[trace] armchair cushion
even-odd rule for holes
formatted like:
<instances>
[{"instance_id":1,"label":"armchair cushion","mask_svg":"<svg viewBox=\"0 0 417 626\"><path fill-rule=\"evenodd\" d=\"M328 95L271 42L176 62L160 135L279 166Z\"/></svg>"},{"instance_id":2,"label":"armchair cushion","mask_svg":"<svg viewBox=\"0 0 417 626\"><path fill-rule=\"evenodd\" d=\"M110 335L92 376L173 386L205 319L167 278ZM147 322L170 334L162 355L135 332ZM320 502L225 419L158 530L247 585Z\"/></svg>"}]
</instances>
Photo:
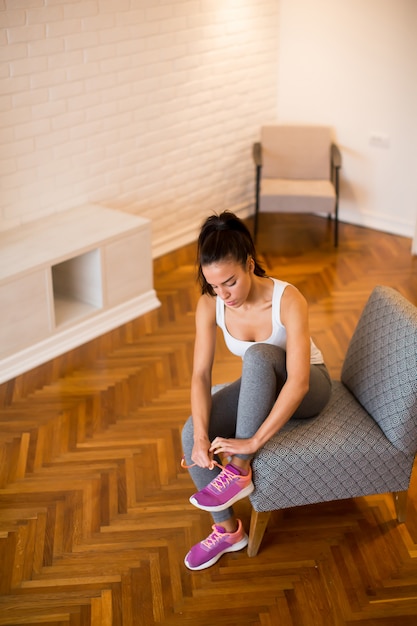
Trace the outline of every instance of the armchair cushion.
<instances>
[{"instance_id":1,"label":"armchair cushion","mask_svg":"<svg viewBox=\"0 0 417 626\"><path fill-rule=\"evenodd\" d=\"M277 179L271 179L265 178L262 183L262 195L260 199L260 208L262 212L296 212L300 213L313 212L322 212L330 214L334 211L336 194L332 183L328 180L313 180L309 181L301 180Z\"/></svg>"},{"instance_id":2,"label":"armchair cushion","mask_svg":"<svg viewBox=\"0 0 417 626\"><path fill-rule=\"evenodd\" d=\"M370 414L394 446L408 455L416 455L417 448L417 308L389 287L375 287L365 307L348 348L341 373L341 380Z\"/></svg>"}]
</instances>

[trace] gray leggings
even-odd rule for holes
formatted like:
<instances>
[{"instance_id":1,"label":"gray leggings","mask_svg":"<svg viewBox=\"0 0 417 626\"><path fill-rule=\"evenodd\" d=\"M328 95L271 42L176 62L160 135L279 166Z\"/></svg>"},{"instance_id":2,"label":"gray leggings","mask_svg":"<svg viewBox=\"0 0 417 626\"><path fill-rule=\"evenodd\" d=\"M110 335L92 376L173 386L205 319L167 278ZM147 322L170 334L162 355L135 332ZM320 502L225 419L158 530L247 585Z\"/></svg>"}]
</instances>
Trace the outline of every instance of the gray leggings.
<instances>
[{"instance_id":1,"label":"gray leggings","mask_svg":"<svg viewBox=\"0 0 417 626\"><path fill-rule=\"evenodd\" d=\"M269 344L260 343L252 345L246 352L243 361L241 378L222 388L212 396L212 404L208 435L211 442L216 436L228 438L249 438L253 436L270 412L286 380L286 352L280 348ZM329 400L331 389L331 380L327 369L324 364L310 366L310 385L309 390L292 417L299 419L316 416L325 406ZM212 470L195 466L189 469L192 478L198 490L206 486L221 470L216 467ZM186 463L191 464L191 456L194 443L193 423L191 416L184 426L182 434L183 449ZM234 511L230 508L223 511L211 514L215 523L219 523L231 517ZM238 455L249 460L253 455Z\"/></svg>"}]
</instances>

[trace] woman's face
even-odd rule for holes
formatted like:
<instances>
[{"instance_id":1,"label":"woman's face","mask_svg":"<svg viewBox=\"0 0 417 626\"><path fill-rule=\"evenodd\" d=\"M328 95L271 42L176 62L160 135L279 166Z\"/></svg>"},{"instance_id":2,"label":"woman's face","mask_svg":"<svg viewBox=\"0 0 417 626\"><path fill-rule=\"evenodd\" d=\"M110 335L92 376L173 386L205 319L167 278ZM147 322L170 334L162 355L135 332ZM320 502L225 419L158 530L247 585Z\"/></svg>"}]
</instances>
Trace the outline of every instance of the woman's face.
<instances>
[{"instance_id":1,"label":"woman's face","mask_svg":"<svg viewBox=\"0 0 417 626\"><path fill-rule=\"evenodd\" d=\"M253 272L251 270L253 263L252 259L248 259L245 267L234 260L224 260L201 267L206 280L211 286L216 295L220 297L228 307L237 308L241 306L247 299L251 288Z\"/></svg>"}]
</instances>

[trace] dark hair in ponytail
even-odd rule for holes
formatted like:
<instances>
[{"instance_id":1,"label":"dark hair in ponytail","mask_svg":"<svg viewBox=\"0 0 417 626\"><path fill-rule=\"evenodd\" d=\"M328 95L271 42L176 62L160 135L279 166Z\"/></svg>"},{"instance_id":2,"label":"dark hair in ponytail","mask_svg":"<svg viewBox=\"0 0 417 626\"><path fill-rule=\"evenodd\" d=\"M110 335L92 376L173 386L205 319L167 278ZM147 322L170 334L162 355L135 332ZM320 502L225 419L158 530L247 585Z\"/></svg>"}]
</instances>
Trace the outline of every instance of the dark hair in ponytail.
<instances>
[{"instance_id":1,"label":"dark hair in ponytail","mask_svg":"<svg viewBox=\"0 0 417 626\"><path fill-rule=\"evenodd\" d=\"M206 219L201 229L198 241L197 255L198 271L198 278L202 294L208 294L215 297L215 292L205 279L202 268L207 265L225 260L233 260L245 267L248 258L252 258L255 264L254 273L258 276L265 276L266 272L257 260L255 247L249 230L239 218L231 212L225 211L217 215L213 215Z\"/></svg>"}]
</instances>

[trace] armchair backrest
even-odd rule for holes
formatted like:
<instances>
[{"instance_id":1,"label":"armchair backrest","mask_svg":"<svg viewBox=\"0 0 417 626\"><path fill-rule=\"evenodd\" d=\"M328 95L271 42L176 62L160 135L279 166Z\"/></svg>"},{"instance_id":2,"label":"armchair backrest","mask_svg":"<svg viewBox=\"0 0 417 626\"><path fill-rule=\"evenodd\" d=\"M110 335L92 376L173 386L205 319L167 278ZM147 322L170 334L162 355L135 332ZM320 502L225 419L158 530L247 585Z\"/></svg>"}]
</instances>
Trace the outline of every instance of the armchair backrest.
<instances>
[{"instance_id":1,"label":"armchair backrest","mask_svg":"<svg viewBox=\"0 0 417 626\"><path fill-rule=\"evenodd\" d=\"M373 290L363 311L348 347L341 374L342 383L349 389L360 403L378 424L390 442L398 449L409 455L415 455L417 451L417 308L394 289L387 287L378 286Z\"/></svg>"},{"instance_id":2,"label":"armchair backrest","mask_svg":"<svg viewBox=\"0 0 417 626\"><path fill-rule=\"evenodd\" d=\"M261 127L262 165L262 177L269 178L330 180L331 149L331 127L319 126L271 125Z\"/></svg>"}]
</instances>

